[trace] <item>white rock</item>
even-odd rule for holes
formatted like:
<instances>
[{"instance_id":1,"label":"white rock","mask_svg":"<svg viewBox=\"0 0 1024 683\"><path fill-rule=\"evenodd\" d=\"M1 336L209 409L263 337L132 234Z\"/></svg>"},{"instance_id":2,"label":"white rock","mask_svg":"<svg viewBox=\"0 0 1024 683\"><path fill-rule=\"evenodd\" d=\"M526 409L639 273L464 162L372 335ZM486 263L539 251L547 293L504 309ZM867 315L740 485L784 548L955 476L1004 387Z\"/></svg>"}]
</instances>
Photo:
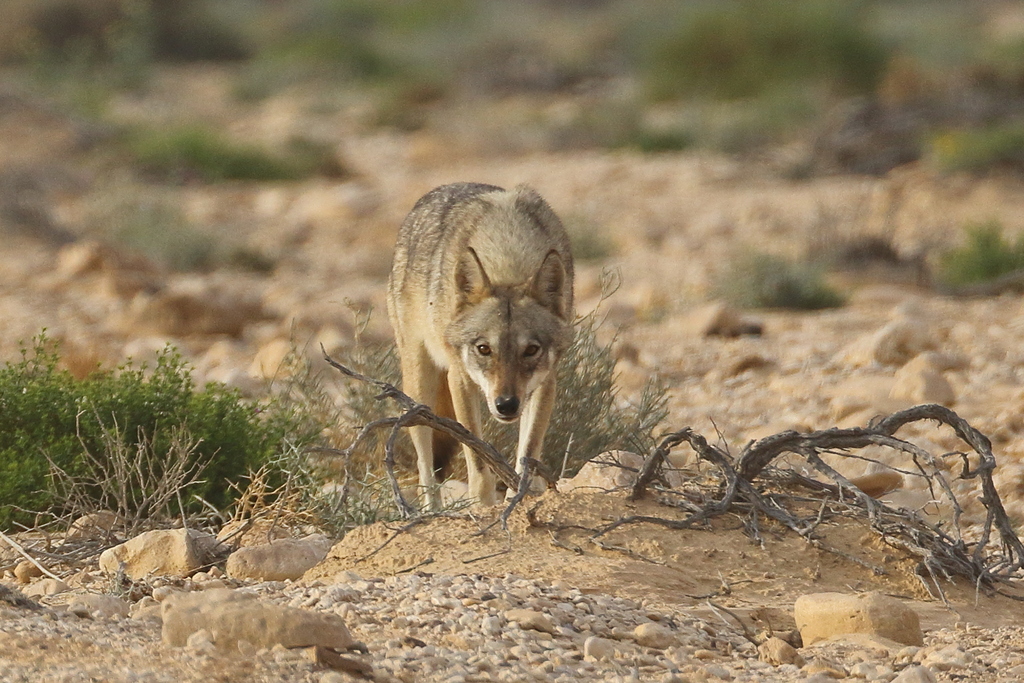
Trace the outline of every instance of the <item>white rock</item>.
<instances>
[{"instance_id":1,"label":"white rock","mask_svg":"<svg viewBox=\"0 0 1024 683\"><path fill-rule=\"evenodd\" d=\"M891 683L937 683L937 680L931 670L925 666L914 666L903 670Z\"/></svg>"},{"instance_id":2,"label":"white rock","mask_svg":"<svg viewBox=\"0 0 1024 683\"><path fill-rule=\"evenodd\" d=\"M654 622L647 622L637 626L634 631L634 638L639 645L652 648L663 649L670 647L676 643L676 634L665 626Z\"/></svg>"},{"instance_id":3,"label":"white rock","mask_svg":"<svg viewBox=\"0 0 1024 683\"><path fill-rule=\"evenodd\" d=\"M228 576L238 579L250 579L268 581L298 580L308 570L323 560L331 546L331 540L322 535L314 535L303 539L279 539L267 544L244 547L234 552L228 557L226 568Z\"/></svg>"},{"instance_id":4,"label":"white rock","mask_svg":"<svg viewBox=\"0 0 1024 683\"><path fill-rule=\"evenodd\" d=\"M137 580L151 575L166 576L187 576L200 569L207 560L208 553L216 544L216 539L211 535L195 530L174 529L170 530L156 530L145 532L117 546L107 549L99 557L99 568L107 574L116 573L123 562L127 576Z\"/></svg>"},{"instance_id":5,"label":"white rock","mask_svg":"<svg viewBox=\"0 0 1024 683\"><path fill-rule=\"evenodd\" d=\"M345 650L356 644L344 621L336 615L298 609L265 603L248 594L228 589L216 589L197 593L175 595L162 603L162 639L165 644L178 647L184 646L192 634L202 629L209 630L216 648L237 653L239 640L244 640L259 648L271 648L278 644L290 649L318 645L338 650Z\"/></svg>"},{"instance_id":6,"label":"white rock","mask_svg":"<svg viewBox=\"0 0 1024 683\"><path fill-rule=\"evenodd\" d=\"M850 633L866 633L876 635L909 645L921 645L923 641L918 615L899 600L876 592L857 595L834 593L820 593L803 595L796 600L794 607L794 617L805 647L833 636Z\"/></svg>"},{"instance_id":7,"label":"white rock","mask_svg":"<svg viewBox=\"0 0 1024 683\"><path fill-rule=\"evenodd\" d=\"M69 611L76 613L86 613L98 618L125 618L129 616L130 607L126 601L111 595L99 594L86 594L77 596L67 604Z\"/></svg>"},{"instance_id":8,"label":"white rock","mask_svg":"<svg viewBox=\"0 0 1024 683\"><path fill-rule=\"evenodd\" d=\"M590 636L584 642L584 656L589 661L610 661L614 659L617 651L617 645L614 641L596 636Z\"/></svg>"},{"instance_id":9,"label":"white rock","mask_svg":"<svg viewBox=\"0 0 1024 683\"><path fill-rule=\"evenodd\" d=\"M50 596L65 592L69 590L69 586L63 581L50 578L46 578L37 581L26 587L23 591L24 595L32 597Z\"/></svg>"}]
</instances>

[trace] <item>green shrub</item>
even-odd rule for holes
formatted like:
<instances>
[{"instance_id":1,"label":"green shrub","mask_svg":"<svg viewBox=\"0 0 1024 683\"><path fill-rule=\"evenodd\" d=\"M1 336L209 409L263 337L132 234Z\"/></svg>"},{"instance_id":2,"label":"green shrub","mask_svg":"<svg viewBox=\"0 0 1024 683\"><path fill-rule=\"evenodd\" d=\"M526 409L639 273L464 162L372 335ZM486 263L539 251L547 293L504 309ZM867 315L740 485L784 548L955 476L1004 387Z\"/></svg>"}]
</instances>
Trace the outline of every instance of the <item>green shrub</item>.
<instances>
[{"instance_id":1,"label":"green shrub","mask_svg":"<svg viewBox=\"0 0 1024 683\"><path fill-rule=\"evenodd\" d=\"M824 82L845 91L868 92L875 86L887 62L887 49L867 27L861 3L824 0L781 0L774 2L755 0L726 0L715 3L705 3L691 11L678 13L673 29L654 41L643 69L650 93L660 99L697 95L732 98L758 95L781 84L796 82Z\"/></svg>"},{"instance_id":2,"label":"green shrub","mask_svg":"<svg viewBox=\"0 0 1024 683\"><path fill-rule=\"evenodd\" d=\"M1024 124L1012 123L980 129L945 132L933 138L930 145L931 157L939 168L947 172L963 171L977 173L1001 166L1024 170Z\"/></svg>"},{"instance_id":3,"label":"green shrub","mask_svg":"<svg viewBox=\"0 0 1024 683\"><path fill-rule=\"evenodd\" d=\"M1002 226L996 221L968 227L966 243L961 247L952 249L941 255L939 266L939 279L947 285L960 286L987 281L1017 270L1024 269L1024 235L1019 236L1014 244L1008 241L1002 236Z\"/></svg>"},{"instance_id":4,"label":"green shrub","mask_svg":"<svg viewBox=\"0 0 1024 683\"><path fill-rule=\"evenodd\" d=\"M771 308L812 310L842 306L844 298L825 282L820 269L809 264L796 263L780 257L759 252L752 251L741 254L731 262L714 287L715 294L737 306L748 308Z\"/></svg>"},{"instance_id":5,"label":"green shrub","mask_svg":"<svg viewBox=\"0 0 1024 683\"><path fill-rule=\"evenodd\" d=\"M293 415L273 406L267 409L241 398L238 392L213 383L200 390L194 386L189 369L173 350L165 350L152 370L125 365L115 372L96 373L79 381L58 367L59 357L53 345L40 336L31 351L23 349L21 361L0 368L0 501L0 528L31 521L31 512L61 513L64 502L47 482L52 466L75 480L90 470L89 458L110 458L109 439L113 434L131 449L150 454L157 472L170 465L167 454L184 442L196 446L183 452L202 468L202 480L181 493L186 509L196 509L195 494L219 509L230 501L229 483L261 465L282 448L285 440L309 441L313 434Z\"/></svg>"},{"instance_id":6,"label":"green shrub","mask_svg":"<svg viewBox=\"0 0 1024 683\"><path fill-rule=\"evenodd\" d=\"M319 170L306 154L275 154L257 146L234 143L208 128L197 126L188 126L169 130L140 130L131 135L127 146L137 161L148 173L164 179L181 180L196 178L208 181L229 180L295 180L312 174Z\"/></svg>"}]
</instances>

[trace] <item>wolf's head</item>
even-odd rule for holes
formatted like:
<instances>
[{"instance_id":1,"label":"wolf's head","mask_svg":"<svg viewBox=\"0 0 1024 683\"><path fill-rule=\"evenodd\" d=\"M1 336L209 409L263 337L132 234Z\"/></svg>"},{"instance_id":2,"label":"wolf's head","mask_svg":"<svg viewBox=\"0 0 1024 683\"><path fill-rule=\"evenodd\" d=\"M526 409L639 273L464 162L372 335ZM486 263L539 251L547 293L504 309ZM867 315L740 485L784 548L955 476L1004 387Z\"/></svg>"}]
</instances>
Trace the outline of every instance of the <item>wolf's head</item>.
<instances>
[{"instance_id":1,"label":"wolf's head","mask_svg":"<svg viewBox=\"0 0 1024 683\"><path fill-rule=\"evenodd\" d=\"M489 410L496 419L510 423L520 416L523 404L554 370L559 357L571 341L571 292L566 266L556 249L549 251L532 277L517 285L492 285L476 252L467 246L458 266L456 280L460 298L459 313L446 330L446 341L456 351L467 374L482 390Z\"/></svg>"}]
</instances>

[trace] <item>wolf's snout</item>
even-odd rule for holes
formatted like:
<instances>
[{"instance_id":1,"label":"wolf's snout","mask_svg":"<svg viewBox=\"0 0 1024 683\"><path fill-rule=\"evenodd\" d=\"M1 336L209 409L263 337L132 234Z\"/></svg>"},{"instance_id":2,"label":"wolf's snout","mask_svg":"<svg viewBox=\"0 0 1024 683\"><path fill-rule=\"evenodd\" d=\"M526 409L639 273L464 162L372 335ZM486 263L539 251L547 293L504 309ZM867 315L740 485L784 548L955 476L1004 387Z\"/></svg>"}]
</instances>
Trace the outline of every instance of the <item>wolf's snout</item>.
<instances>
[{"instance_id":1,"label":"wolf's snout","mask_svg":"<svg viewBox=\"0 0 1024 683\"><path fill-rule=\"evenodd\" d=\"M500 396L495 399L495 408L500 416L511 418L517 415L520 403L518 398L514 396Z\"/></svg>"}]
</instances>

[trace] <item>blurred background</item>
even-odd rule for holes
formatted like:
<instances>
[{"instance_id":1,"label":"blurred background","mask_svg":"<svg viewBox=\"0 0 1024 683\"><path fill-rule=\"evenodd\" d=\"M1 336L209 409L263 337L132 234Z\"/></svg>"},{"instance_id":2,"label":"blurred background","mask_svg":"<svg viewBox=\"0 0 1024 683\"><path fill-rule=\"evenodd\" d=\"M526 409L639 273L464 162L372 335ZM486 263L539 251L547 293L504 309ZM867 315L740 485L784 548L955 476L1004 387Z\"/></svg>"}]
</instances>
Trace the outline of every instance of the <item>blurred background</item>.
<instances>
[{"instance_id":1,"label":"blurred background","mask_svg":"<svg viewBox=\"0 0 1024 683\"><path fill-rule=\"evenodd\" d=\"M160 88L162 70L175 65L214 64L230 73L230 96L239 108L285 93L305 93L306 109L343 112L361 126L433 131L465 149L493 154L540 150L633 148L648 152L704 147L736 154L759 153L798 143L811 147L786 156L791 174L843 171L879 173L924 156L945 169L1022 163L1024 132L1020 120L1024 87L1024 7L1019 2L918 0L506 0L4 0L0 44L4 80L73 108L76 114L103 123L200 123L215 129L226 123L203 99L202 82L160 111L131 111L124 98ZM294 174L331 171L293 150Z\"/></svg>"}]
</instances>

